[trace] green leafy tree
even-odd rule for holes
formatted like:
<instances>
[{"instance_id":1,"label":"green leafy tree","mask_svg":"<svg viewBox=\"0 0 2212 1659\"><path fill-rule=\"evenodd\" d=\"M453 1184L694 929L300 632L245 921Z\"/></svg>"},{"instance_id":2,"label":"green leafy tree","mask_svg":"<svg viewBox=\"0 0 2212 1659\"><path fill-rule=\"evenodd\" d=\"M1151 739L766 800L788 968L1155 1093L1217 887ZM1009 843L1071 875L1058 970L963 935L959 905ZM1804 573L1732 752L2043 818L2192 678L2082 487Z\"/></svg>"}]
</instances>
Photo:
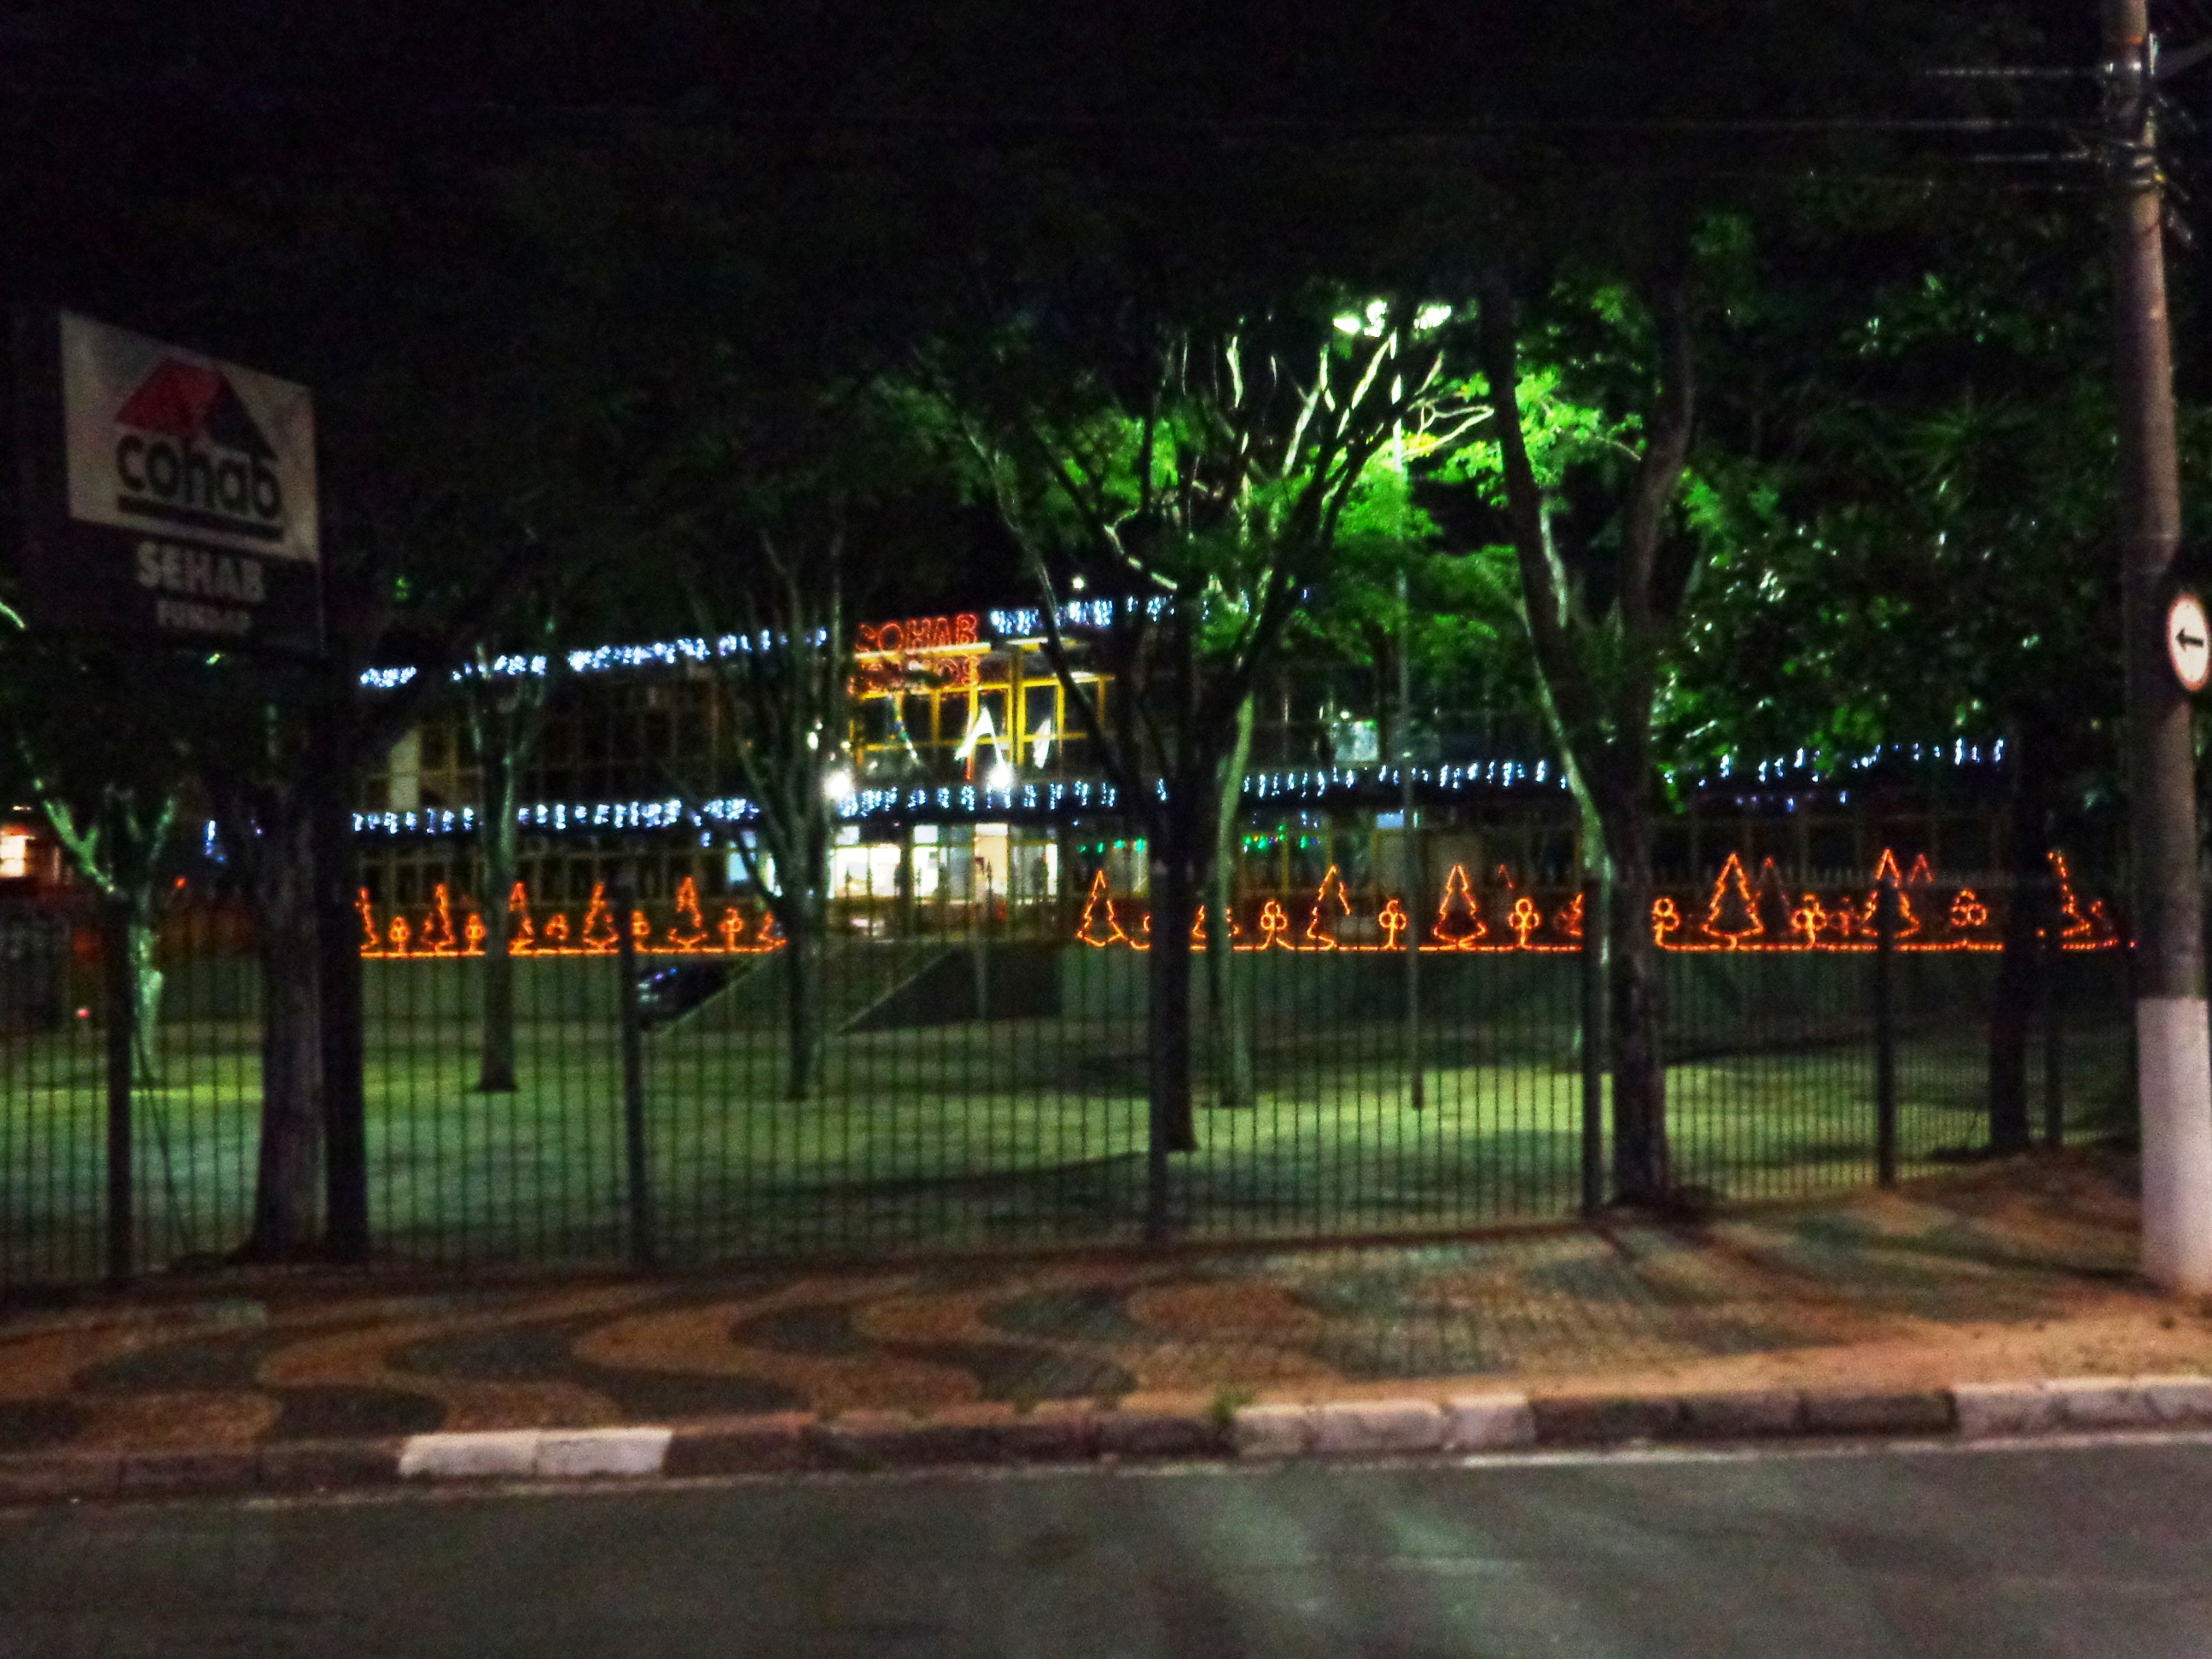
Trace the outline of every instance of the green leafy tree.
<instances>
[{"instance_id":1,"label":"green leafy tree","mask_svg":"<svg viewBox=\"0 0 2212 1659\"><path fill-rule=\"evenodd\" d=\"M1165 1156L1193 1148L1190 936L1200 896L1215 866L1256 683L1276 665L1293 617L1332 562L1346 512L1391 436L1433 393L1442 359L1433 338L1415 330L1415 307L1401 300L1338 321L1334 306L1310 301L1255 307L1204 321L1156 315L1081 343L1017 322L980 362L941 376L957 421L1006 527L1022 548L1043 609L1048 655L1109 777L1147 838L1151 907L1150 996L1152 1226L1164 1226ZM1091 682L1078 678L1063 604L1077 590L1091 596L1097 625L1086 629L1096 661L1114 676L1114 697L1100 709Z\"/></svg>"}]
</instances>

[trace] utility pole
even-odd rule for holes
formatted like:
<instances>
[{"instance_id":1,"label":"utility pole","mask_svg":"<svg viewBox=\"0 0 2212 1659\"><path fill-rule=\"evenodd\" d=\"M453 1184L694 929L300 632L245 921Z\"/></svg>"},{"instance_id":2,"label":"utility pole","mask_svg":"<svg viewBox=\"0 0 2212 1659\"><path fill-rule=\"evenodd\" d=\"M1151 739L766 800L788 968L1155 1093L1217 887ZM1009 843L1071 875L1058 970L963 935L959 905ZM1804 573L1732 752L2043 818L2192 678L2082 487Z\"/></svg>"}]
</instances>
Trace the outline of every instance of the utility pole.
<instances>
[{"instance_id":1,"label":"utility pole","mask_svg":"<svg viewBox=\"0 0 2212 1659\"><path fill-rule=\"evenodd\" d=\"M2154 99L2157 66L2145 0L2104 0L2119 460L2118 483L2128 731L2142 1204L2142 1270L2152 1281L2177 1292L2212 1293L2212 1042L2208 1029L2191 704L2170 661L2164 634L2180 532L2178 455Z\"/></svg>"}]
</instances>

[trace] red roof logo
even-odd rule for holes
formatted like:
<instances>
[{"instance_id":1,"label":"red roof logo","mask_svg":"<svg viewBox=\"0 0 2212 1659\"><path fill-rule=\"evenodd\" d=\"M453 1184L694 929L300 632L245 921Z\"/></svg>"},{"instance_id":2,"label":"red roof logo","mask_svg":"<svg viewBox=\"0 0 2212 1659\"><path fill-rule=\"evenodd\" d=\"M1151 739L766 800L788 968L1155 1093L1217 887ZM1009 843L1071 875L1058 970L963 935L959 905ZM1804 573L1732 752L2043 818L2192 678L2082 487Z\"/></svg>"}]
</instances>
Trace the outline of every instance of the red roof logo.
<instances>
[{"instance_id":1,"label":"red roof logo","mask_svg":"<svg viewBox=\"0 0 2212 1659\"><path fill-rule=\"evenodd\" d=\"M216 369L165 358L127 399L115 418L119 425L171 438L184 445L204 438L222 447L270 460L276 453L226 377Z\"/></svg>"}]
</instances>

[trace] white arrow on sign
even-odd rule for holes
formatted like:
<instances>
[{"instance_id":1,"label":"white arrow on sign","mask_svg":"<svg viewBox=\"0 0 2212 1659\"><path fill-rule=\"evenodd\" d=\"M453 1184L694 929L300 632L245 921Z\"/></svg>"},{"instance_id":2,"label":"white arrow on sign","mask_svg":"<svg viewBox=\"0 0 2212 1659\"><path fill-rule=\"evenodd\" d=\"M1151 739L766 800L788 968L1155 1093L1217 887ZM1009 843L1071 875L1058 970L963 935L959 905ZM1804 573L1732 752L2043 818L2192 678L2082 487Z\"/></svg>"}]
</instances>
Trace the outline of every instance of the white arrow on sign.
<instances>
[{"instance_id":1,"label":"white arrow on sign","mask_svg":"<svg viewBox=\"0 0 2212 1659\"><path fill-rule=\"evenodd\" d=\"M2202 691L2212 679L2212 627L2208 627L2207 613L2201 601L2193 594L2181 593L2170 603L2166 621L2166 641L2170 660L2179 683L2191 694Z\"/></svg>"}]
</instances>

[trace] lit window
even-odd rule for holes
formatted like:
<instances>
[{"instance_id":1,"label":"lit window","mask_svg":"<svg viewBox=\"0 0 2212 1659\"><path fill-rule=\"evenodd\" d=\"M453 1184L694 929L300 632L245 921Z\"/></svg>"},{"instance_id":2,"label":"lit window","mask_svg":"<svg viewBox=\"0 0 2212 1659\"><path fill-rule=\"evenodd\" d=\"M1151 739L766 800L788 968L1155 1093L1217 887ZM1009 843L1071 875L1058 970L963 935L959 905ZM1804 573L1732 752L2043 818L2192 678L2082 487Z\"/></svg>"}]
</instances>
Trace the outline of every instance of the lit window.
<instances>
[{"instance_id":1,"label":"lit window","mask_svg":"<svg viewBox=\"0 0 2212 1659\"><path fill-rule=\"evenodd\" d=\"M29 835L20 830L0 830L0 879L25 879L31 875L30 853L32 840Z\"/></svg>"}]
</instances>

